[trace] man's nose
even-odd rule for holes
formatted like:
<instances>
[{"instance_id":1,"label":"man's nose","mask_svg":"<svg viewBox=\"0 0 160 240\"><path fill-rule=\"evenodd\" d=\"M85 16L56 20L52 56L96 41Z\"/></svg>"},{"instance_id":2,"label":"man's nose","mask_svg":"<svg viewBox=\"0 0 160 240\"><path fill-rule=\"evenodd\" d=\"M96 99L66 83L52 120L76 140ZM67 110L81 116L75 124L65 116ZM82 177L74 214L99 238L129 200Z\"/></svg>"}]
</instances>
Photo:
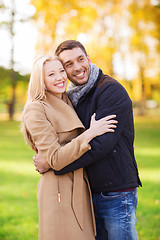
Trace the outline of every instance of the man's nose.
<instances>
[{"instance_id":1,"label":"man's nose","mask_svg":"<svg viewBox=\"0 0 160 240\"><path fill-rule=\"evenodd\" d=\"M74 70L77 71L81 70L81 67L80 63L76 62L74 64Z\"/></svg>"}]
</instances>

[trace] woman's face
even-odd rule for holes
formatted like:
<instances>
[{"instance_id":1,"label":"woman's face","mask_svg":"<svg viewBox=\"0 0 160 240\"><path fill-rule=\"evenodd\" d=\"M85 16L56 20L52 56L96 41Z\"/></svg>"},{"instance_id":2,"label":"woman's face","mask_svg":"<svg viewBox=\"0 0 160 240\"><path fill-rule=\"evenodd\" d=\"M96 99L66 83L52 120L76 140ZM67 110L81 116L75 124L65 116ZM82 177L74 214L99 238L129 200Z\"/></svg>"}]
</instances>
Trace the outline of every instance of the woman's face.
<instances>
[{"instance_id":1,"label":"woman's face","mask_svg":"<svg viewBox=\"0 0 160 240\"><path fill-rule=\"evenodd\" d=\"M66 90L67 80L67 75L63 67L63 66L59 60L53 60L45 62L44 67L44 80L45 86L47 90L55 95L60 98L62 97L62 92L63 94Z\"/></svg>"}]
</instances>

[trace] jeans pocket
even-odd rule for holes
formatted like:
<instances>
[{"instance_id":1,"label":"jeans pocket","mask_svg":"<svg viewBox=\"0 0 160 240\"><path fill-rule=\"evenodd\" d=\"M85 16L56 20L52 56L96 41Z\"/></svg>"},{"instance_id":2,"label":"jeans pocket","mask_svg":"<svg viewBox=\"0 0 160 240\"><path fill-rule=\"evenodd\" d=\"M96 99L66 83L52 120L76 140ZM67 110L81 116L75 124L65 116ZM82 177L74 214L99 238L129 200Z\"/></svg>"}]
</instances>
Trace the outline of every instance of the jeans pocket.
<instances>
[{"instance_id":1,"label":"jeans pocket","mask_svg":"<svg viewBox=\"0 0 160 240\"><path fill-rule=\"evenodd\" d=\"M101 192L101 196L106 199L110 199L121 198L123 196L125 196L125 194L121 192Z\"/></svg>"}]
</instances>

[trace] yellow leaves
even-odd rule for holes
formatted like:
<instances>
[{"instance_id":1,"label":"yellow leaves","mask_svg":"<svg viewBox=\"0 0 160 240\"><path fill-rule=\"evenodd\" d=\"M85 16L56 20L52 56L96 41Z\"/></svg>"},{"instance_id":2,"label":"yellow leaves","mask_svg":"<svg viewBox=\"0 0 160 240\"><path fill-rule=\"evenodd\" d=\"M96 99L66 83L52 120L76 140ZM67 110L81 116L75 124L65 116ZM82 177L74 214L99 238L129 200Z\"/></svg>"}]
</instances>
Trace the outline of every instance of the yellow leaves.
<instances>
[{"instance_id":1,"label":"yellow leaves","mask_svg":"<svg viewBox=\"0 0 160 240\"><path fill-rule=\"evenodd\" d=\"M83 8L82 11L82 18L83 22L87 23L89 28L90 27L93 25L93 21L96 19L97 15L96 9L94 9L88 6L87 6Z\"/></svg>"},{"instance_id":2,"label":"yellow leaves","mask_svg":"<svg viewBox=\"0 0 160 240\"><path fill-rule=\"evenodd\" d=\"M75 36L77 36L79 32L81 32L85 33L88 29L92 28L94 22L97 16L97 14L96 10L88 6L84 7L82 7L77 10L73 10L73 8L70 12L70 16L68 16L68 23L65 29L67 33L71 31L74 32ZM72 14L72 13L76 13L77 14Z\"/></svg>"},{"instance_id":3,"label":"yellow leaves","mask_svg":"<svg viewBox=\"0 0 160 240\"><path fill-rule=\"evenodd\" d=\"M88 1L84 0L80 1L68 0L70 1L64 0L32 0L32 4L36 7L37 13L36 13L39 18L39 28L41 35L41 40L38 46L44 47L44 49L48 49L46 45L48 43L49 48L53 43L58 37L63 39L68 38L76 39L78 34L81 32L84 33L88 31L94 24L94 22L97 17L97 11L96 7L97 5L96 1L92 0ZM52 43L47 36L47 35L51 37ZM102 2L106 2L103 0L99 1ZM47 37L49 41L46 41ZM43 41L43 46L42 44Z\"/></svg>"},{"instance_id":4,"label":"yellow leaves","mask_svg":"<svg viewBox=\"0 0 160 240\"><path fill-rule=\"evenodd\" d=\"M124 60L126 57L132 60L131 67L133 62L134 64L135 73L132 77L136 79L131 95L135 97L136 100L140 100L143 90L142 81L140 72L141 66L143 69L143 75L147 96L151 95L151 84L147 77L151 72L156 71L154 78L159 74L157 63L157 52L160 48L160 27L159 23L160 15L160 8L152 5L150 0L83 0L79 1L73 0L31 0L37 11L39 29L41 33L39 39L38 48L44 53L48 53L51 49L56 48L57 44L67 39L77 39L84 43L91 57L92 61L102 68L103 71L110 75L114 75L115 67L114 55L118 53L123 56L120 60L122 66ZM124 74L120 75L117 79L124 79L128 70L124 67Z\"/></svg>"}]
</instances>

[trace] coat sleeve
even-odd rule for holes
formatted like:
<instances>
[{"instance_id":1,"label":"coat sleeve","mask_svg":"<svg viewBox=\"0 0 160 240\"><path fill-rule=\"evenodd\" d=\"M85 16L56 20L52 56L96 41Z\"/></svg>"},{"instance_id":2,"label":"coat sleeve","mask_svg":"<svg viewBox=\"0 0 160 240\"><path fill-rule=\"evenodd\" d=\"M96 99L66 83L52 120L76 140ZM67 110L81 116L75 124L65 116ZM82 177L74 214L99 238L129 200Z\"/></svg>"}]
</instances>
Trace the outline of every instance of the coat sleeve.
<instances>
[{"instance_id":1,"label":"coat sleeve","mask_svg":"<svg viewBox=\"0 0 160 240\"><path fill-rule=\"evenodd\" d=\"M58 141L58 137L56 131L47 118L44 108L41 103L37 101L36 103L36 101L29 104L28 105L25 110L24 119L25 124L28 131L32 138L33 142L34 142L36 147L41 151L43 156L48 162L51 167L57 171L63 168L67 165L74 161L78 158L84 153L90 149L90 146L83 135L80 135L65 145L61 146Z\"/></svg>"},{"instance_id":2,"label":"coat sleeve","mask_svg":"<svg viewBox=\"0 0 160 240\"><path fill-rule=\"evenodd\" d=\"M54 173L58 175L64 174L68 172L76 170L83 167L87 167L106 157L109 157L112 153L119 139L124 132L125 127L129 112L132 111L132 103L125 89L118 83L108 83L103 89L99 89L99 93L97 99L95 100L96 110L96 120L111 114L116 114L116 120L118 120L117 128L116 128L114 133L106 133L93 139L90 143L91 149L82 156L76 161L67 166L60 171Z\"/></svg>"}]
</instances>

